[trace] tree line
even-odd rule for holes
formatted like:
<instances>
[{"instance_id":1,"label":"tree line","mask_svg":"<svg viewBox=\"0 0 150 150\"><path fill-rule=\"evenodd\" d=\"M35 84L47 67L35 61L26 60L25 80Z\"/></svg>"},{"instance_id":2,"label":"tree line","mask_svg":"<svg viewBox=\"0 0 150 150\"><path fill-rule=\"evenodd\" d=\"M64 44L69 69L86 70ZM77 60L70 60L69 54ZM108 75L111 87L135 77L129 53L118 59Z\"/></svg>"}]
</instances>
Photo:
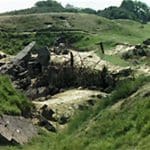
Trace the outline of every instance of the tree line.
<instances>
[{"instance_id":1,"label":"tree line","mask_svg":"<svg viewBox=\"0 0 150 150\"><path fill-rule=\"evenodd\" d=\"M150 7L148 6L144 3L139 1L127 0L123 0L123 1L119 7L112 6L107 8L103 10L99 10L97 11L93 9L89 8L77 8L72 5L68 4L64 7L61 4L54 0L48 0L44 1L40 1L35 4L34 7L22 10L9 12L8 12L4 14L9 14L13 15L22 14L40 13L51 12L66 12L83 13L94 14L105 17L111 19L129 19L141 22L142 23L146 23L150 21Z\"/></svg>"},{"instance_id":2,"label":"tree line","mask_svg":"<svg viewBox=\"0 0 150 150\"><path fill-rule=\"evenodd\" d=\"M125 0L121 3L120 7L111 7L107 8L102 11L97 11L98 15L103 16L110 19L129 19L141 22L142 23L146 23L150 21L150 7L149 7L144 3L139 1Z\"/></svg>"}]
</instances>

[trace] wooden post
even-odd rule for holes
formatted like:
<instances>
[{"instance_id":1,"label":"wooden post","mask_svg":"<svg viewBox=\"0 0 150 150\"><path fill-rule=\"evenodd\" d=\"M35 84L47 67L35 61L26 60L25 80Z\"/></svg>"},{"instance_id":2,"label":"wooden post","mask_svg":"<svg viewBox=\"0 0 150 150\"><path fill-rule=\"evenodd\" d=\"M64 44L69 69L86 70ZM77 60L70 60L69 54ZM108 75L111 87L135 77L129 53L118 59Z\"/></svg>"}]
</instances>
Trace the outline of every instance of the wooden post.
<instances>
[{"instance_id":1,"label":"wooden post","mask_svg":"<svg viewBox=\"0 0 150 150\"><path fill-rule=\"evenodd\" d=\"M105 52L104 51L104 47L102 42L98 43L100 44L100 47L103 55Z\"/></svg>"},{"instance_id":2,"label":"wooden post","mask_svg":"<svg viewBox=\"0 0 150 150\"><path fill-rule=\"evenodd\" d=\"M74 66L74 57L72 52L70 52L70 65L72 69Z\"/></svg>"},{"instance_id":3,"label":"wooden post","mask_svg":"<svg viewBox=\"0 0 150 150\"><path fill-rule=\"evenodd\" d=\"M98 45L100 48L102 54L105 54L104 45L103 47L103 42L99 42L95 44Z\"/></svg>"}]
</instances>

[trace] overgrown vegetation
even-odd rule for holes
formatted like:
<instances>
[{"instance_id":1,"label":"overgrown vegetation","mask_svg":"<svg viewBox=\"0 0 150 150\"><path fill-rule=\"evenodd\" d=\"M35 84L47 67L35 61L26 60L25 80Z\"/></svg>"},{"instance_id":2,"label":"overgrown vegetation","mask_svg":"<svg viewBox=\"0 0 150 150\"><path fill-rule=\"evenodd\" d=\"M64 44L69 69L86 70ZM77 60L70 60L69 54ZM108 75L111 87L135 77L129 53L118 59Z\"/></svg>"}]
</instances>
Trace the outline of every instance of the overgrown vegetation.
<instances>
[{"instance_id":1,"label":"overgrown vegetation","mask_svg":"<svg viewBox=\"0 0 150 150\"><path fill-rule=\"evenodd\" d=\"M15 90L11 84L11 82L9 78L10 77L0 75L0 114L18 115L28 116L29 115L32 108L32 105L25 96L18 91Z\"/></svg>"},{"instance_id":2,"label":"overgrown vegetation","mask_svg":"<svg viewBox=\"0 0 150 150\"><path fill-rule=\"evenodd\" d=\"M70 61L68 64L67 61L63 67L61 63L61 65L56 63L53 63L51 67L49 68L50 72L49 72L45 75L44 76L44 82L46 78L47 80L46 85L51 87L51 86L56 88L59 89L78 88L78 87L89 88L95 87L96 89L100 89L103 91L110 93L115 86L115 79L111 74L105 66L101 71L84 66L84 64L81 64L81 66L75 66L77 65L71 66L70 65ZM39 77L39 83L37 84L42 84L43 82L43 75L40 79Z\"/></svg>"}]
</instances>

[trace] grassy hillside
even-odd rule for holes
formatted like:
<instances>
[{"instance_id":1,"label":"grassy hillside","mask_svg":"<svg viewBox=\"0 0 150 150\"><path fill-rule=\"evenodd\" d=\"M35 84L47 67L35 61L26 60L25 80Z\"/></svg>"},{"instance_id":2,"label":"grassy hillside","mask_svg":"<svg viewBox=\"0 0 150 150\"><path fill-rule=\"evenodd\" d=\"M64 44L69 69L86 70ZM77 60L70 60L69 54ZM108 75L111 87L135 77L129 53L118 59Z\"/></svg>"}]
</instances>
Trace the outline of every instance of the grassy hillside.
<instances>
[{"instance_id":1,"label":"grassy hillside","mask_svg":"<svg viewBox=\"0 0 150 150\"><path fill-rule=\"evenodd\" d=\"M150 95L149 97L150 87L149 85L150 81L150 77L140 77L134 80L129 79L119 84L117 88L113 91L111 95L105 98L100 100L98 104L92 109L85 111L78 112L73 120L69 124L67 129L61 133L54 134L48 133L41 131L39 137L35 139L27 145L20 147L15 146L7 147L3 147L3 150L17 150L21 149L26 150L34 150L32 149L41 150L49 150L53 149L58 150L77 150L92 150L90 149L99 150L114 150L118 149L125 150L131 150L135 149L140 150L148 150L150 146L149 144L150 136L150 115L149 117L150 109Z\"/></svg>"},{"instance_id":2,"label":"grassy hillside","mask_svg":"<svg viewBox=\"0 0 150 150\"><path fill-rule=\"evenodd\" d=\"M30 143L23 146L0 146L0 150L42 150L102 150L134 150L132 149L141 150L149 150L150 132L150 77L143 77L145 76L132 79L124 79L108 97L102 99L97 98L99 102L94 107L84 111L80 111L75 114L74 118L70 121L68 126L65 131L59 132L55 134L47 132L44 130L40 130L40 135L31 141ZM125 42L132 44L142 43L142 41L150 37L150 24L141 24L137 22L128 20L110 20L94 15L75 13L44 13L40 14L9 16L0 16L0 50L10 54L15 54L23 48L23 47L35 39L38 45L45 45L52 46L56 39L63 34L64 38L68 41L70 47L80 51L87 51L94 50L98 52L98 46L95 44L102 41L106 49L110 49L114 47L116 43ZM0 76L0 114L23 115L27 113L32 107L31 103L21 94L12 87L11 82L7 76ZM116 65L126 66L129 64L116 55L111 56L105 55L103 59L111 62Z\"/></svg>"},{"instance_id":3,"label":"grassy hillside","mask_svg":"<svg viewBox=\"0 0 150 150\"><path fill-rule=\"evenodd\" d=\"M129 19L138 21L144 23L148 23L146 22L150 21L150 8L145 3L138 1L127 0L123 0L120 6L119 7L111 6L103 10L99 10L97 11L91 8L78 8L68 4L64 8L61 4L54 0L41 0L43 1L38 1L33 7L25 9L14 11L8 12L1 14L0 15L19 15L36 14L41 13L60 12L69 12L80 13L93 14L106 17L106 18L113 19Z\"/></svg>"},{"instance_id":4,"label":"grassy hillside","mask_svg":"<svg viewBox=\"0 0 150 150\"><path fill-rule=\"evenodd\" d=\"M24 95L17 91L12 87L11 82L8 77L4 76L1 76L0 74L0 114L18 115L27 115L29 114L32 107L32 105L27 99Z\"/></svg>"},{"instance_id":5,"label":"grassy hillside","mask_svg":"<svg viewBox=\"0 0 150 150\"><path fill-rule=\"evenodd\" d=\"M39 14L10 16L0 16L0 50L4 51L10 54L13 54L17 52L31 41L36 40L39 44L51 46L53 45L55 39L63 32L66 38L69 42L71 46L79 50L95 50L99 47L94 44L100 41L104 42L105 49L109 49L115 46L116 43L121 42L127 42L133 44L141 43L145 39L149 38L150 24L141 24L137 22L126 20L114 20L114 21L101 17L94 15L75 13L47 13L43 14Z\"/></svg>"}]
</instances>

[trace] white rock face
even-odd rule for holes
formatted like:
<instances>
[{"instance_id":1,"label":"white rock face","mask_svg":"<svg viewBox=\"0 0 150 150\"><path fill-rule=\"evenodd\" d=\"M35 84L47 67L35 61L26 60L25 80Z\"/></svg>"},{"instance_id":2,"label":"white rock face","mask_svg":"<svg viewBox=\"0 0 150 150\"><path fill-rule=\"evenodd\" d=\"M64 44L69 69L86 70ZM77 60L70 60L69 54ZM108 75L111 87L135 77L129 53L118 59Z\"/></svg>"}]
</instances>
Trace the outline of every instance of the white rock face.
<instances>
[{"instance_id":1,"label":"white rock face","mask_svg":"<svg viewBox=\"0 0 150 150\"><path fill-rule=\"evenodd\" d=\"M33 124L29 120L19 116L12 116L4 115L0 117L0 134L1 138L5 140L6 141L11 142L13 141L19 144L24 144L28 142L29 142L30 139L37 135L37 130Z\"/></svg>"}]
</instances>

